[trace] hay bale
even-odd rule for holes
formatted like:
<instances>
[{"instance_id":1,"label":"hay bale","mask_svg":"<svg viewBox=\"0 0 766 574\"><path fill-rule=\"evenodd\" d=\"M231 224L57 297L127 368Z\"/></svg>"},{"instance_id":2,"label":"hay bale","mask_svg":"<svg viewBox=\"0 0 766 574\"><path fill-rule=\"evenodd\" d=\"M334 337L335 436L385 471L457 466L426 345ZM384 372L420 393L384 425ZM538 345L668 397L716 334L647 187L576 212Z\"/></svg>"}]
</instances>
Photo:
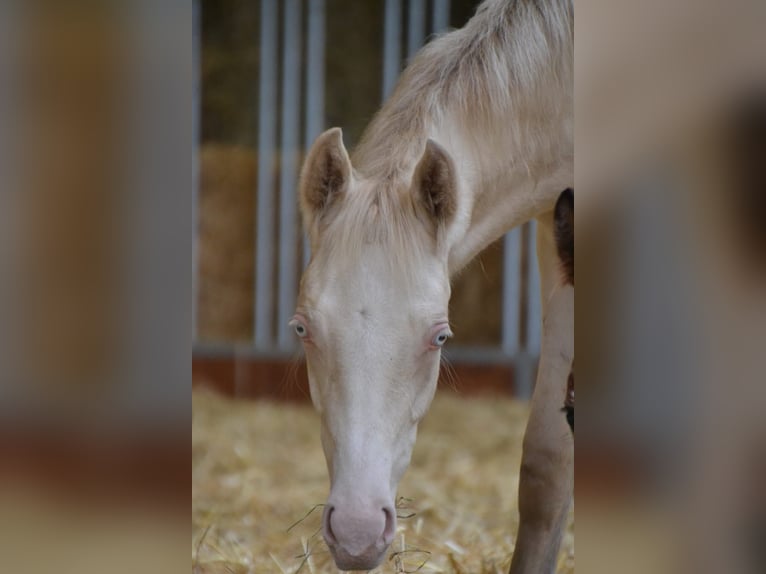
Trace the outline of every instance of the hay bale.
<instances>
[{"instance_id":1,"label":"hay bale","mask_svg":"<svg viewBox=\"0 0 766 574\"><path fill-rule=\"evenodd\" d=\"M249 340L252 336L252 324L254 277L255 195L257 175L257 155L252 149L235 146L208 144L201 149L200 158L201 176L199 214L199 273L198 330L200 339L218 341Z\"/></svg>"},{"instance_id":2,"label":"hay bale","mask_svg":"<svg viewBox=\"0 0 766 574\"><path fill-rule=\"evenodd\" d=\"M198 572L306 573L316 574L337 572L320 533L321 506L330 488L319 438L319 419L310 406L228 400L203 391L193 392L193 426L192 561ZM507 572L518 525L516 498L522 437L528 413L528 406L508 398L490 397L466 399L441 391L421 427L410 468L399 487L397 539L377 573L427 572L495 574ZM571 514L559 562L558 573L574 573L573 518Z\"/></svg>"}]
</instances>

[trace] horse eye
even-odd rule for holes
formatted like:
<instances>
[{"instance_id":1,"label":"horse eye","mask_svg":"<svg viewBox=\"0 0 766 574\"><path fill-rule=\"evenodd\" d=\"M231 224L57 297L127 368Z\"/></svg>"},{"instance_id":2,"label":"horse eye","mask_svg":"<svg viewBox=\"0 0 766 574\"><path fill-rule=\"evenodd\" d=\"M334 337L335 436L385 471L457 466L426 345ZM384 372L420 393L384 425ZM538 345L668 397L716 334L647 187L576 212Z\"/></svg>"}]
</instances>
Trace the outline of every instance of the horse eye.
<instances>
[{"instance_id":1,"label":"horse eye","mask_svg":"<svg viewBox=\"0 0 766 574\"><path fill-rule=\"evenodd\" d=\"M306 326L302 320L296 315L288 324L289 326L293 327L294 331L298 337L303 338L301 339L308 337L308 330Z\"/></svg>"},{"instance_id":2,"label":"horse eye","mask_svg":"<svg viewBox=\"0 0 766 574\"><path fill-rule=\"evenodd\" d=\"M436 335L432 341L432 345L438 347L442 347L447 341L452 334L448 331L445 330L440 332Z\"/></svg>"}]
</instances>

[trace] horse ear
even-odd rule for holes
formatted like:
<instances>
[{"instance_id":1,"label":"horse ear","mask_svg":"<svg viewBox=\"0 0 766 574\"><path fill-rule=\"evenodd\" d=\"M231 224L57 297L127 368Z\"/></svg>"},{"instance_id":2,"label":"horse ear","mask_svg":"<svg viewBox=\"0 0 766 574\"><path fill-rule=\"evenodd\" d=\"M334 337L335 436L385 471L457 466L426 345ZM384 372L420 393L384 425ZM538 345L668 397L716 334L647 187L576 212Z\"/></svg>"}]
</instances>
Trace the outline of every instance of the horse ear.
<instances>
[{"instance_id":1,"label":"horse ear","mask_svg":"<svg viewBox=\"0 0 766 574\"><path fill-rule=\"evenodd\" d=\"M431 139L427 139L425 150L415 170L413 181L415 193L428 216L437 228L448 225L453 219L457 209L457 185L454 164L448 152L440 145Z\"/></svg>"},{"instance_id":2,"label":"horse ear","mask_svg":"<svg viewBox=\"0 0 766 574\"><path fill-rule=\"evenodd\" d=\"M574 285L574 203L573 190L570 187L561 193L556 203L554 210L554 227L555 241L559 258L561 262L565 277L567 283Z\"/></svg>"},{"instance_id":3,"label":"horse ear","mask_svg":"<svg viewBox=\"0 0 766 574\"><path fill-rule=\"evenodd\" d=\"M320 135L312 146L302 168L299 193L301 211L305 228L310 231L314 229L315 225L332 206L342 199L348 188L351 176L351 165L349 157L342 140L342 130L338 128L331 128Z\"/></svg>"}]
</instances>

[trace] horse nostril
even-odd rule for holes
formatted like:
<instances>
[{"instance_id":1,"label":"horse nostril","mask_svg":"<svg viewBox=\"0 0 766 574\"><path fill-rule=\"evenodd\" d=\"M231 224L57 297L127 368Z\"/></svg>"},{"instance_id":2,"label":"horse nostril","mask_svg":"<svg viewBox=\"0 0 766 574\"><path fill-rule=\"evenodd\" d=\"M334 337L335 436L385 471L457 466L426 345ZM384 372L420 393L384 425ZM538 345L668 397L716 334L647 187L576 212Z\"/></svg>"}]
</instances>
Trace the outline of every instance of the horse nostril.
<instances>
[{"instance_id":1,"label":"horse nostril","mask_svg":"<svg viewBox=\"0 0 766 574\"><path fill-rule=\"evenodd\" d=\"M329 506L325 514L325 536L327 544L336 544L337 540L333 532L331 524L332 524L331 519L332 514L334 511L334 506Z\"/></svg>"},{"instance_id":2,"label":"horse nostril","mask_svg":"<svg viewBox=\"0 0 766 574\"><path fill-rule=\"evenodd\" d=\"M396 525L396 517L393 508L389 507L386 507L382 509L385 515L385 527L383 533L383 539L385 544L388 545L392 542L394 537Z\"/></svg>"}]
</instances>

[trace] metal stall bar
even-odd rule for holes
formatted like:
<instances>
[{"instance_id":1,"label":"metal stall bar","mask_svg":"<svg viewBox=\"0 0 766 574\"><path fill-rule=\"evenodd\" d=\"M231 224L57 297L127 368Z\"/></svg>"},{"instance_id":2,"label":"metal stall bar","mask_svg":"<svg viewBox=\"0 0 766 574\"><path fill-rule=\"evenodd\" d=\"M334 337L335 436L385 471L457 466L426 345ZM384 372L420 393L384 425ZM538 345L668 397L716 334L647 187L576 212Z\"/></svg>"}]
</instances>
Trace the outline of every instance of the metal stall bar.
<instances>
[{"instance_id":1,"label":"metal stall bar","mask_svg":"<svg viewBox=\"0 0 766 574\"><path fill-rule=\"evenodd\" d=\"M199 277L198 261L199 207L199 161L201 93L200 66L201 30L201 11L200 0L194 0L192 7L192 72L193 76L192 107L192 187L191 191L192 195L192 342L197 338L197 312Z\"/></svg>"},{"instance_id":2,"label":"metal stall bar","mask_svg":"<svg viewBox=\"0 0 766 574\"><path fill-rule=\"evenodd\" d=\"M408 59L413 57L424 43L425 33L425 29L426 9L425 0L409 0L408 9L407 49L407 55Z\"/></svg>"},{"instance_id":3,"label":"metal stall bar","mask_svg":"<svg viewBox=\"0 0 766 574\"><path fill-rule=\"evenodd\" d=\"M297 170L301 147L300 136L301 60L301 0L286 0L284 4L284 43L282 85L281 148L279 240L279 259L277 317L277 342L279 347L283 349L291 347L294 343L288 323L294 312L296 293L296 260L297 256L296 199Z\"/></svg>"},{"instance_id":4,"label":"metal stall bar","mask_svg":"<svg viewBox=\"0 0 766 574\"><path fill-rule=\"evenodd\" d=\"M1 2L0 7L0 126L0 171L2 175L3 187L0 193L0 267L3 271L0 276L0 364L6 381L21 380L21 373L27 369L19 349L24 348L26 342L17 330L26 318L26 305L19 305L25 294L14 288L19 284L13 273L22 260L14 257L17 253L24 253L13 248L20 237L24 224L22 215L25 186L21 183L21 159L24 153L15 139L22 129L23 115L18 113L18 107L22 102L23 94L21 78L24 71L20 54L24 32L30 29L30 21L24 4L17 2ZM11 403L4 396L4 406L8 407Z\"/></svg>"},{"instance_id":5,"label":"metal stall bar","mask_svg":"<svg viewBox=\"0 0 766 574\"><path fill-rule=\"evenodd\" d=\"M526 310L526 337L524 349L516 355L515 366L515 382L517 396L522 399L531 399L535 384L536 369L540 352L541 321L540 298L540 282L536 251L536 237L537 223L533 219L523 227L526 233L527 261Z\"/></svg>"},{"instance_id":6,"label":"metal stall bar","mask_svg":"<svg viewBox=\"0 0 766 574\"><path fill-rule=\"evenodd\" d=\"M307 50L307 70L305 139L306 149L310 146L323 129L324 125L324 100L325 66L325 0L309 0L308 11Z\"/></svg>"},{"instance_id":7,"label":"metal stall bar","mask_svg":"<svg viewBox=\"0 0 766 574\"><path fill-rule=\"evenodd\" d=\"M513 357L517 355L520 349L520 332L521 322L520 318L521 286L521 227L516 227L504 236L503 269L502 316L502 340L501 345L503 353L509 357Z\"/></svg>"},{"instance_id":8,"label":"metal stall bar","mask_svg":"<svg viewBox=\"0 0 766 574\"><path fill-rule=\"evenodd\" d=\"M308 11L307 42L306 57L307 71L305 133L305 150L308 150L324 128L325 55L325 23L326 13L325 0L309 0ZM310 247L304 231L303 246L303 267L307 267L310 257Z\"/></svg>"},{"instance_id":9,"label":"metal stall bar","mask_svg":"<svg viewBox=\"0 0 766 574\"><path fill-rule=\"evenodd\" d=\"M272 286L273 264L273 175L272 170L276 131L277 85L277 60L278 48L277 44L278 6L276 0L261 0L260 53L259 104L258 121L258 170L256 259L255 263L256 275L254 326L254 344L261 349L271 347L272 337L272 303L273 299Z\"/></svg>"},{"instance_id":10,"label":"metal stall bar","mask_svg":"<svg viewBox=\"0 0 766 574\"><path fill-rule=\"evenodd\" d=\"M537 224L536 220L532 220L527 224L528 230L527 253L529 265L528 270L527 309L526 346L527 352L534 357L538 356L540 352L541 324L542 319L541 308L541 293L539 269L537 261L537 253L536 246Z\"/></svg>"},{"instance_id":11,"label":"metal stall bar","mask_svg":"<svg viewBox=\"0 0 766 574\"><path fill-rule=\"evenodd\" d=\"M391 94L395 85L400 72L401 60L401 0L385 0L384 37L383 90L382 96L384 100Z\"/></svg>"},{"instance_id":12,"label":"metal stall bar","mask_svg":"<svg viewBox=\"0 0 766 574\"><path fill-rule=\"evenodd\" d=\"M433 0L432 23L432 33L440 33L446 31L449 26L450 6L450 0Z\"/></svg>"}]
</instances>

